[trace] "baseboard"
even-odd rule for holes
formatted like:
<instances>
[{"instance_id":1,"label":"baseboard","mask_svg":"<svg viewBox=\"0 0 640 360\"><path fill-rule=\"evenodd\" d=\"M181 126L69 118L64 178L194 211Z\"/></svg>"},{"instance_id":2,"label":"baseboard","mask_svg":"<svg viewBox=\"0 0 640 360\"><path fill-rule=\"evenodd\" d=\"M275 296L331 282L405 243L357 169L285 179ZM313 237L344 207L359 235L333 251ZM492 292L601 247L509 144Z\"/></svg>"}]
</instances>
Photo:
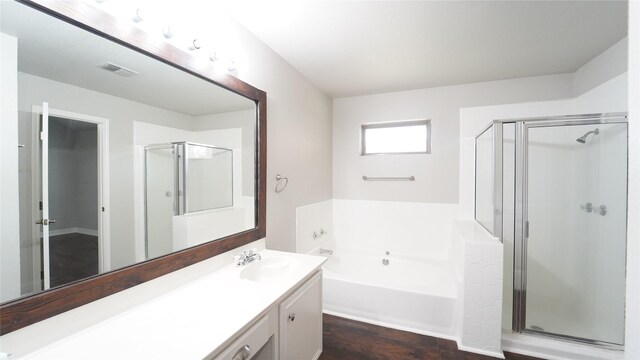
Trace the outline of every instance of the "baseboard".
<instances>
[{"instance_id":1,"label":"baseboard","mask_svg":"<svg viewBox=\"0 0 640 360\"><path fill-rule=\"evenodd\" d=\"M502 359L506 358L502 352L489 351L466 346L460 344L462 343L458 342L457 343L458 349L464 351L493 357Z\"/></svg>"},{"instance_id":2,"label":"baseboard","mask_svg":"<svg viewBox=\"0 0 640 360\"><path fill-rule=\"evenodd\" d=\"M81 228L77 227L73 227L69 228L52 230L49 232L50 236L56 236L61 235L72 234L77 233L92 236L98 236L98 232L97 230Z\"/></svg>"}]
</instances>

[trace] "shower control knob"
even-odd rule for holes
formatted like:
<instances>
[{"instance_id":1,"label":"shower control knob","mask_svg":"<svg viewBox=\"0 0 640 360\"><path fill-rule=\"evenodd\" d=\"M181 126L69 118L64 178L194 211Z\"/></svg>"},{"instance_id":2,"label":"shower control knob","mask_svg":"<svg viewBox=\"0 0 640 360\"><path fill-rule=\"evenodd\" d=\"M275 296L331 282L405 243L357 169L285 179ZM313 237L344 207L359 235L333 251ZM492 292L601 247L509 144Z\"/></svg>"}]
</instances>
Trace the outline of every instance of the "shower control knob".
<instances>
[{"instance_id":1,"label":"shower control knob","mask_svg":"<svg viewBox=\"0 0 640 360\"><path fill-rule=\"evenodd\" d=\"M598 211L599 209L599 215L604 216L605 216L607 212L607 208L606 205L600 205Z\"/></svg>"}]
</instances>

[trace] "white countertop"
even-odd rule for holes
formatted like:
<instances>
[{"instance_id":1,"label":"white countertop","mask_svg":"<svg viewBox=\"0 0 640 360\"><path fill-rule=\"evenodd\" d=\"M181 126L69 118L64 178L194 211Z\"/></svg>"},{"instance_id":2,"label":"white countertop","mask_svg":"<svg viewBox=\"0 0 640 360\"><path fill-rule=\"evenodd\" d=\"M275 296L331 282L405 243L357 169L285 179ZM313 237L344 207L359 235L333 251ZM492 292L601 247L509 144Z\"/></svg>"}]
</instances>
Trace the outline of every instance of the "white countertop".
<instances>
[{"instance_id":1,"label":"white countertop","mask_svg":"<svg viewBox=\"0 0 640 360\"><path fill-rule=\"evenodd\" d=\"M231 258L243 247L215 257L46 320L0 337L0 351L12 353L12 359L201 359L228 344L230 339L240 334L250 322L263 314L293 288L318 269L327 258L322 257L266 250L259 251L263 258L281 257L290 260L294 265L286 275L259 281L240 279L240 272L245 267L236 267Z\"/></svg>"}]
</instances>

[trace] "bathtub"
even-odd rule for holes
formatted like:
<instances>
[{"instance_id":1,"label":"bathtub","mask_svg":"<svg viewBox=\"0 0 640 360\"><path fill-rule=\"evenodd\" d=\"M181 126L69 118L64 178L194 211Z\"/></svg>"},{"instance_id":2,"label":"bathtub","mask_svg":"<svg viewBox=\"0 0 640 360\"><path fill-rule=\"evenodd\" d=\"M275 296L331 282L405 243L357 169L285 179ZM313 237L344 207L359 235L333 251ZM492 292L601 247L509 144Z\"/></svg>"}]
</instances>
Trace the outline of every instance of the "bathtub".
<instances>
[{"instance_id":1,"label":"bathtub","mask_svg":"<svg viewBox=\"0 0 640 360\"><path fill-rule=\"evenodd\" d=\"M323 266L323 308L325 313L422 334L452 339L456 338L456 317L459 286L453 265L448 260L425 259L370 253L359 251L337 249ZM382 263L385 258L389 260L388 266Z\"/></svg>"}]
</instances>

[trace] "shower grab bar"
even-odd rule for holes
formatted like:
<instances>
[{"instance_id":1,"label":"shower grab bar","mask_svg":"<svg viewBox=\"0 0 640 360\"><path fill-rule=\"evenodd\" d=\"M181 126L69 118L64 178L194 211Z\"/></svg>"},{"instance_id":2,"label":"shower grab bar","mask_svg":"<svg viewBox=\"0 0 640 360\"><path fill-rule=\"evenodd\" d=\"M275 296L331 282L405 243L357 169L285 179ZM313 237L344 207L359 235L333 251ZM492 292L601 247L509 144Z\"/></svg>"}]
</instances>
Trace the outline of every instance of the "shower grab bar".
<instances>
[{"instance_id":1,"label":"shower grab bar","mask_svg":"<svg viewBox=\"0 0 640 360\"><path fill-rule=\"evenodd\" d=\"M362 176L363 181L415 181L415 176L401 177L378 177Z\"/></svg>"}]
</instances>

